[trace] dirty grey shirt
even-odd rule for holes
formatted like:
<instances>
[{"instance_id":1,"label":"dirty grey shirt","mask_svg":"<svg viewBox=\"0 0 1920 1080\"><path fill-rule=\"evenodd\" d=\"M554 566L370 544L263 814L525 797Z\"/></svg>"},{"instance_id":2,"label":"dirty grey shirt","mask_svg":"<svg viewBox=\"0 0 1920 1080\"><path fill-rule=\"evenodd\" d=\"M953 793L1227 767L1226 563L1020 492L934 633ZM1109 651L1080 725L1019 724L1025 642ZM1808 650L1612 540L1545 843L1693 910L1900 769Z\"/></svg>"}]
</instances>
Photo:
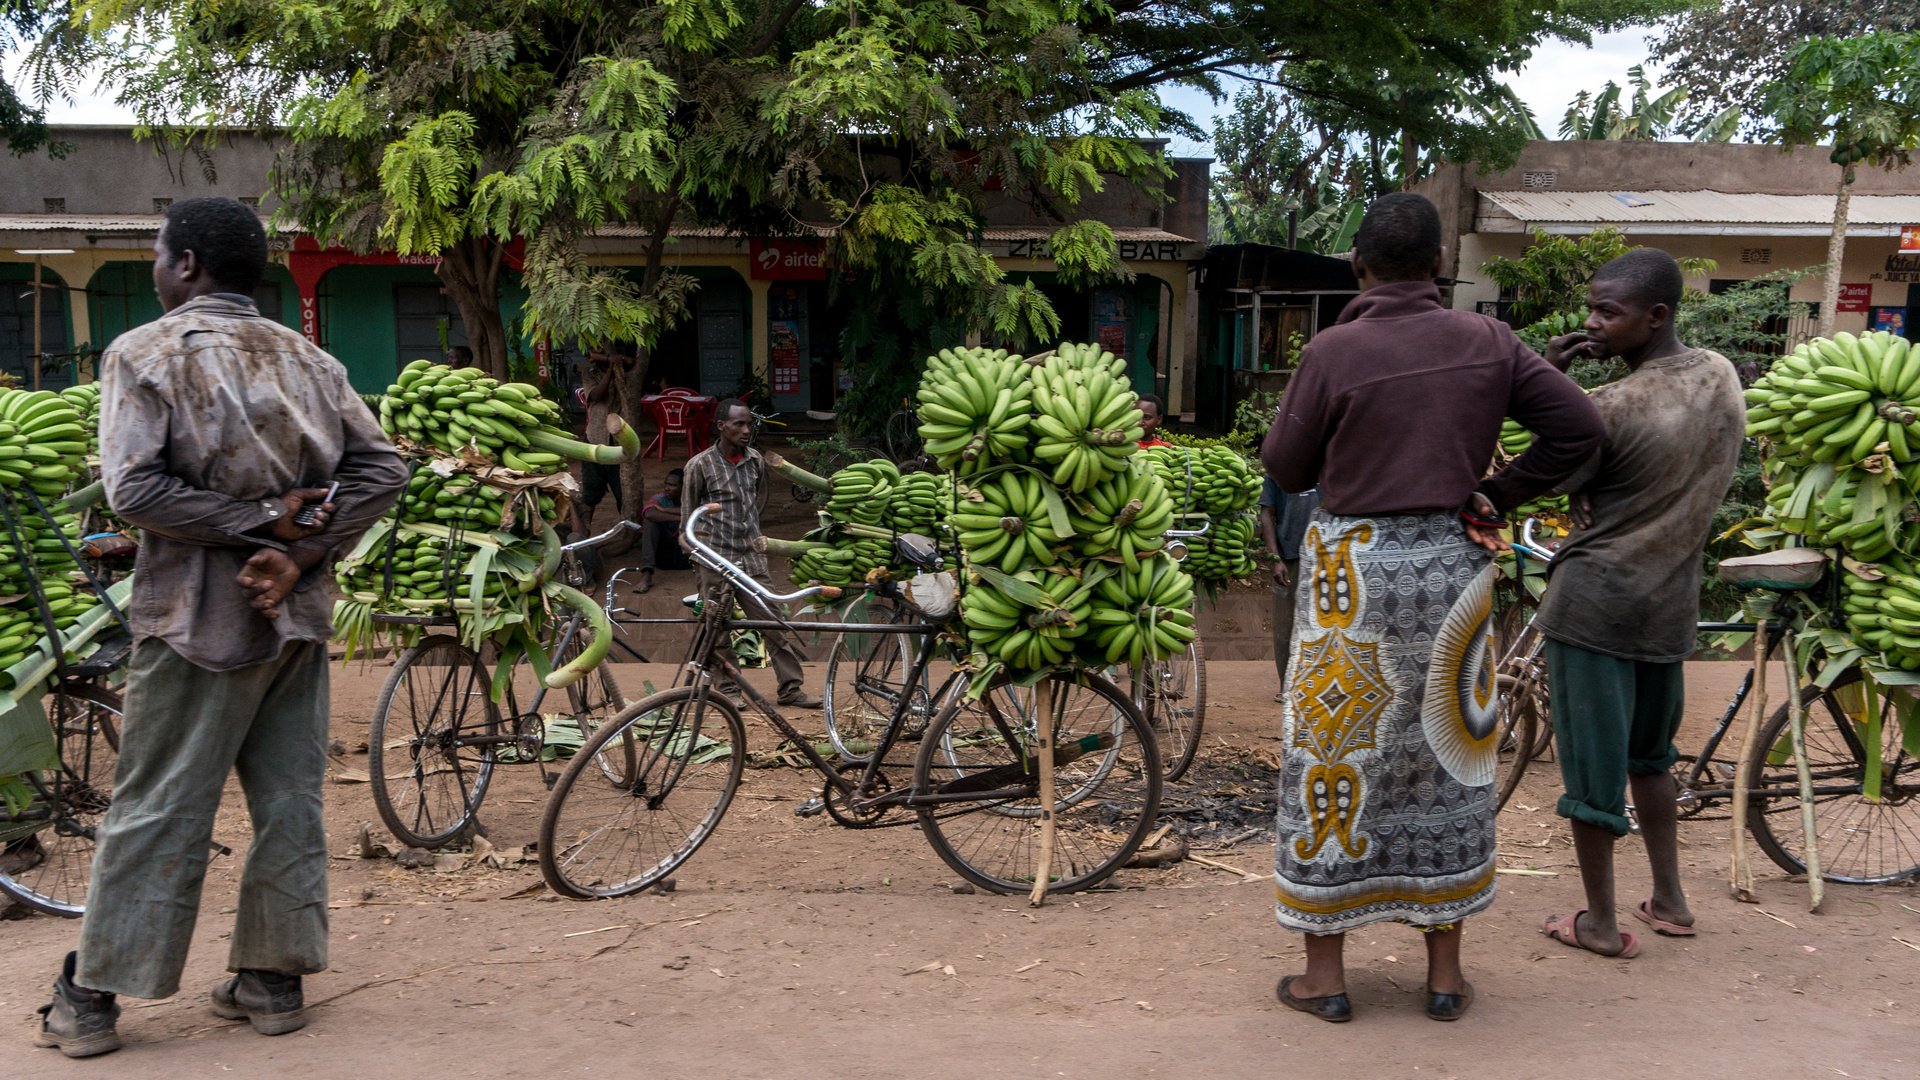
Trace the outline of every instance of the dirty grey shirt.
<instances>
[{"instance_id":1,"label":"dirty grey shirt","mask_svg":"<svg viewBox=\"0 0 1920 1080\"><path fill-rule=\"evenodd\" d=\"M759 518L759 493L767 482L765 466L760 452L749 447L738 462L730 462L722 455L717 443L695 455L684 467L682 505L689 511L708 503L719 503L719 509L700 519L697 537L724 557L755 577L768 573L766 556L752 547L752 541L761 534Z\"/></svg>"},{"instance_id":2,"label":"dirty grey shirt","mask_svg":"<svg viewBox=\"0 0 1920 1080\"><path fill-rule=\"evenodd\" d=\"M219 672L273 660L287 641L325 641L331 634L332 599L326 586L330 558L308 571L271 621L252 609L237 577L249 557L262 547L287 548L286 544L255 533L286 512L279 496L290 489L340 483L335 514L324 532L296 543L341 555L389 507L407 480L407 468L349 382L342 364L291 329L262 317L246 298L222 294L197 298L115 339L101 358L101 459L108 504L141 533L129 613L135 640L158 636L194 665Z\"/></svg>"},{"instance_id":3,"label":"dirty grey shirt","mask_svg":"<svg viewBox=\"0 0 1920 1080\"><path fill-rule=\"evenodd\" d=\"M1573 531L1551 564L1548 587L1536 618L1545 635L1561 642L1622 659L1656 662L1682 661L1694 651L1704 550L1714 515L1729 489L1745 433L1745 405L1737 375L1729 360L1709 350L1697 349L1650 363L1591 394L1607 426L1602 448L1562 489L1586 492L1591 502L1594 526Z\"/></svg>"}]
</instances>

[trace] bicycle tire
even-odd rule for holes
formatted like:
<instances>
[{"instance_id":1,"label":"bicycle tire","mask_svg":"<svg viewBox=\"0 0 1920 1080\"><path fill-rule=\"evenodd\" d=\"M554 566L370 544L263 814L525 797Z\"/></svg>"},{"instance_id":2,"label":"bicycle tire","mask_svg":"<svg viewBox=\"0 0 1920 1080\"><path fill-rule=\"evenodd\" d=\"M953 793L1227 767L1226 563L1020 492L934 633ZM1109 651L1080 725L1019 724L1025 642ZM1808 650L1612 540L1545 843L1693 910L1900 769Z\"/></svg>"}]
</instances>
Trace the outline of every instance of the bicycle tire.
<instances>
[{"instance_id":1,"label":"bicycle tire","mask_svg":"<svg viewBox=\"0 0 1920 1080\"><path fill-rule=\"evenodd\" d=\"M1502 717L1502 730L1495 747L1513 747L1513 757L1500 775L1496 812L1503 810L1515 791L1534 757L1538 694L1531 689L1519 700L1513 699L1513 692L1521 680L1509 675L1496 676L1497 684L1503 687L1501 709L1508 714Z\"/></svg>"},{"instance_id":2,"label":"bicycle tire","mask_svg":"<svg viewBox=\"0 0 1920 1080\"><path fill-rule=\"evenodd\" d=\"M369 729L369 781L376 810L393 837L408 846L432 849L456 840L473 825L496 763L496 744L462 748L459 738L497 736L501 727L499 709L489 698L490 681L478 655L452 635L439 634L427 636L400 656L383 686ZM386 753L404 748L407 771L390 777ZM410 817L397 806L389 779L402 780L399 793L410 808ZM389 733L390 726L404 728L396 738ZM436 778L451 776L451 783Z\"/></svg>"},{"instance_id":3,"label":"bicycle tire","mask_svg":"<svg viewBox=\"0 0 1920 1080\"><path fill-rule=\"evenodd\" d=\"M1033 886L1038 844L1037 778L1023 771L1030 757L1024 720L1000 714L994 691L1010 683L1004 675L982 696L983 709L956 695L930 725L915 766L914 791L923 794L938 792L945 785L976 783L989 774L1004 774L998 786L1023 787L1032 794L1017 801L1017 812L1000 812L1002 800L982 801L969 812L964 802L928 803L916 807L922 830L940 858L972 885L998 893L1026 892ZM1077 790L1083 786L1072 766L1089 760L1088 772L1104 772L1095 791L1070 803L1057 797L1052 811L1057 833L1048 893L1072 893L1101 883L1133 856L1154 825L1163 783L1157 743L1131 697L1100 675L1052 675L1056 708L1055 747L1072 748L1081 740L1122 729L1107 750L1118 750L1118 763L1103 751L1096 766L1090 754L1056 767L1065 773L1058 786ZM952 761L956 746L967 751L965 761ZM1030 690L1025 702L1039 696Z\"/></svg>"},{"instance_id":4,"label":"bicycle tire","mask_svg":"<svg viewBox=\"0 0 1920 1080\"><path fill-rule=\"evenodd\" d=\"M1903 751L1899 723L1888 715L1882 729L1882 801L1873 804L1858 794L1815 796L1815 811L1822 875L1827 880L1852 884L1879 884L1920 876L1920 761ZM1748 824L1756 842L1775 864L1790 874L1806 874L1798 794L1769 798L1759 793L1771 788L1798 789L1798 769L1789 752L1784 761L1770 764L1766 753L1755 757L1747 777L1753 795L1748 806ZM1816 786L1858 785L1866 772L1863 752L1846 711L1832 691L1810 686L1801 691L1806 714L1805 743ZM1758 745L1773 748L1790 742L1787 705L1781 704L1762 728Z\"/></svg>"},{"instance_id":5,"label":"bicycle tire","mask_svg":"<svg viewBox=\"0 0 1920 1080\"><path fill-rule=\"evenodd\" d=\"M683 686L657 693L632 704L599 731L558 776L542 817L538 842L541 872L546 883L556 894L578 899L612 898L641 892L669 875L697 851L719 825L740 782L747 755L745 726L737 709L722 695L704 686ZM610 740L631 736L641 748L633 781L624 786L581 782L592 760ZM722 755L696 761L715 744L702 744L716 715L725 733ZM644 854L648 831L672 838L671 847L659 854ZM687 825L678 805L666 810L667 800L680 791L694 794L684 814L699 814Z\"/></svg>"},{"instance_id":6,"label":"bicycle tire","mask_svg":"<svg viewBox=\"0 0 1920 1080\"><path fill-rule=\"evenodd\" d=\"M31 826L0 810L0 893L35 911L67 918L82 917L90 881L96 831L110 804L124 705L119 695L100 686L78 685L48 692L43 701L50 723L55 723L62 765L58 773L38 772L23 777L37 794L28 814L47 813L48 825ZM75 713L57 706L57 697L87 705ZM33 829L21 835L13 835L16 827Z\"/></svg>"},{"instance_id":7,"label":"bicycle tire","mask_svg":"<svg viewBox=\"0 0 1920 1080\"><path fill-rule=\"evenodd\" d=\"M1147 665L1140 679L1141 691L1137 701L1159 745L1166 784L1179 781L1191 767L1203 736L1206 704L1206 680L1204 654L1197 637L1181 655Z\"/></svg>"},{"instance_id":8,"label":"bicycle tire","mask_svg":"<svg viewBox=\"0 0 1920 1080\"><path fill-rule=\"evenodd\" d=\"M843 761L856 764L869 761L892 717L916 658L913 634L844 633L836 635L826 668L822 704L823 716L829 741ZM908 732L916 737L925 729L931 709L924 681L916 690L912 707L920 713L917 724L910 720ZM894 606L888 622L899 623L907 613ZM865 751L854 744L865 741Z\"/></svg>"}]
</instances>

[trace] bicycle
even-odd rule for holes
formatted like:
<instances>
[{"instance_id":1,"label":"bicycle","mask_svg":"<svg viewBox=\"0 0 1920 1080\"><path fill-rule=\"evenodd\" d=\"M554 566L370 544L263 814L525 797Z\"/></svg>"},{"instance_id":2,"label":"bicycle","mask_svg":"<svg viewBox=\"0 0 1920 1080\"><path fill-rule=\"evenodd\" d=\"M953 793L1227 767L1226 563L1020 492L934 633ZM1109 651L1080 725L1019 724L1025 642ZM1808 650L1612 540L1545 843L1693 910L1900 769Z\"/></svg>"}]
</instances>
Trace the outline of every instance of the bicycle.
<instances>
[{"instance_id":1,"label":"bicycle","mask_svg":"<svg viewBox=\"0 0 1920 1080\"><path fill-rule=\"evenodd\" d=\"M124 704L112 685L125 667L133 645L122 612L133 585L130 576L108 585L64 536L61 541L103 601L64 631L57 630L35 583L32 597L41 610L48 646L10 670L16 690L0 695L0 714L12 709L26 710L25 723L49 725L58 767L26 771L19 777L33 795L22 807L0 802L0 894L40 913L72 918L82 916L90 883L96 831L110 805ZM98 499L102 488L96 483L60 500L63 509L81 509ZM37 496L29 495L37 510L51 521L50 512ZM4 511L11 534L15 508L9 498Z\"/></svg>"},{"instance_id":2,"label":"bicycle","mask_svg":"<svg viewBox=\"0 0 1920 1080\"><path fill-rule=\"evenodd\" d=\"M772 592L698 538L699 519L716 508L711 503L689 513L683 532L695 558L721 581L703 605L684 683L630 705L596 734L555 783L540 827L539 852L544 879L560 895L582 899L630 896L668 877L714 835L737 789L748 756L742 706L748 704L795 747L822 779L821 794L796 809L802 817L825 812L839 825L856 829L918 824L940 858L971 884L1000 894L1030 890L1039 877L1036 852L1041 812L1033 750L1042 722L1052 731L1057 782L1054 806L1055 846L1047 878L1048 892L1073 892L1100 884L1134 854L1152 826L1162 790L1157 745L1131 698L1096 672L1055 673L1022 695L1005 676L995 679L976 702L968 699L968 673L957 665L926 698L936 705L909 763L892 757L896 748L913 742L914 693L925 685L942 637L953 633L949 612L910 623L802 623L821 633L911 635L920 640L900 695L865 762L829 763L774 705L743 680L719 647L735 628L797 630L787 620L734 620L732 592L745 589L777 616L780 603L842 597L842 589L819 585L783 595ZM587 767L594 756L619 739L638 747L637 765L621 783ZM929 570L941 565L936 549L904 537L895 544L902 559ZM912 601L893 581L864 589L904 608ZM911 780L897 787L884 770L911 767ZM715 690L716 679L737 686L742 703Z\"/></svg>"},{"instance_id":3,"label":"bicycle","mask_svg":"<svg viewBox=\"0 0 1920 1080\"><path fill-rule=\"evenodd\" d=\"M1204 727L1207 688L1204 653L1197 637L1182 654L1146 664L1132 676L1134 695L1161 745L1165 782L1178 782L1190 768L1199 747ZM1169 530L1164 534L1170 550L1177 545L1176 562L1184 561L1186 550L1182 540L1207 533L1210 522L1195 530Z\"/></svg>"},{"instance_id":4,"label":"bicycle","mask_svg":"<svg viewBox=\"0 0 1920 1080\"><path fill-rule=\"evenodd\" d=\"M382 688L368 734L369 778L376 810L393 837L410 846L430 849L468 839L478 830L477 817L497 764L530 762L544 765L548 721L539 711L549 690L539 679L526 709L517 706L518 672L534 669L525 656L505 670L489 671L480 654L452 633L429 633L402 652ZM592 671L567 687L568 715L584 737L590 737L627 702L606 659ZM575 612L557 626L547 644L546 664L555 670L579 657L595 633L612 633L610 622L596 625L585 613ZM598 751L595 764L611 779L625 778L634 766L634 747L625 743ZM376 622L433 628L447 625L448 615L411 616L375 614ZM637 525L623 520L604 534L561 547L563 560ZM616 636L610 641L644 662L644 658ZM389 774L388 757L397 750L399 771Z\"/></svg>"},{"instance_id":5,"label":"bicycle","mask_svg":"<svg viewBox=\"0 0 1920 1080\"><path fill-rule=\"evenodd\" d=\"M1882 791L1878 803L1863 797L1867 751L1860 738L1868 705L1858 668L1848 668L1827 686L1809 685L1798 691L1806 718L1803 743L1812 777L1822 877L1841 883L1884 883L1920 875L1920 759L1904 751L1898 722L1882 724ZM1766 855L1790 875L1807 872L1800 853L1805 842L1796 824L1776 832L1772 819L1782 813L1798 814L1800 807L1799 773L1790 748L1788 704L1782 703L1763 724L1756 741L1769 751L1754 755L1748 772L1749 802L1747 826ZM1786 634L1785 624L1770 624L1765 643L1756 642L1756 659L1698 754L1682 754L1673 767L1680 817L1704 820L1731 820L1703 813L1712 805L1732 801L1739 759L1716 756L1753 688L1758 664L1770 661ZM1502 718L1513 738L1515 757L1500 792L1503 807L1532 759L1551 743L1553 732L1543 680L1529 683L1530 675L1514 674L1514 719ZM1523 668L1545 674L1540 658L1545 640L1529 622L1517 653ZM1700 634L1756 633L1755 623L1706 620L1697 624ZM1518 546L1540 561L1551 562L1554 552L1534 543L1530 521ZM1891 688L1877 705L1881 716L1895 716L1896 703Z\"/></svg>"}]
</instances>

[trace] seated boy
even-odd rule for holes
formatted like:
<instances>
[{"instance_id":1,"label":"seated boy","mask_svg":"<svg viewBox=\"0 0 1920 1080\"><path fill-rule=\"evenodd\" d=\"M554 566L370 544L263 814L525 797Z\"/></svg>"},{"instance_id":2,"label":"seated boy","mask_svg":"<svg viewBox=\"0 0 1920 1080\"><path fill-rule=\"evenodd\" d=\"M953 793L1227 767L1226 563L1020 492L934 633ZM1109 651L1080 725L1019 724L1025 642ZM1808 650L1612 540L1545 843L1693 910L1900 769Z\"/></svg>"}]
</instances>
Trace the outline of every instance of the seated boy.
<instances>
[{"instance_id":1,"label":"seated boy","mask_svg":"<svg viewBox=\"0 0 1920 1080\"><path fill-rule=\"evenodd\" d=\"M654 569L687 569L692 564L678 543L683 512L680 506L683 478L682 469L672 469L665 475L662 491L649 499L642 510L642 536L641 575L637 590L641 594L651 590Z\"/></svg>"}]
</instances>

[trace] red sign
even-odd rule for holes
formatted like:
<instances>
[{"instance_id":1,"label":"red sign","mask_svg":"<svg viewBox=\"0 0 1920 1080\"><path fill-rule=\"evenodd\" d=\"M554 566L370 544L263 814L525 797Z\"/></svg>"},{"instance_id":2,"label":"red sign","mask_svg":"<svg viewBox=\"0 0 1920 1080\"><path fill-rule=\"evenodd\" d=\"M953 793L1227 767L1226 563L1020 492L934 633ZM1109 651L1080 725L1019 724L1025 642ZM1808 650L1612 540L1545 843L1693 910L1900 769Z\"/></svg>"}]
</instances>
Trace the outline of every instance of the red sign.
<instances>
[{"instance_id":1,"label":"red sign","mask_svg":"<svg viewBox=\"0 0 1920 1080\"><path fill-rule=\"evenodd\" d=\"M750 246L751 278L757 280L798 280L825 281L827 276L822 250L818 242L790 239L765 240L754 239Z\"/></svg>"},{"instance_id":2,"label":"red sign","mask_svg":"<svg viewBox=\"0 0 1920 1080\"><path fill-rule=\"evenodd\" d=\"M1839 298L1836 311L1840 313L1866 313L1871 303L1872 285L1868 283L1856 284L1844 284L1840 285Z\"/></svg>"},{"instance_id":3,"label":"red sign","mask_svg":"<svg viewBox=\"0 0 1920 1080\"><path fill-rule=\"evenodd\" d=\"M800 390L799 323L789 320L771 320L770 325L770 380L772 392L776 394L791 394Z\"/></svg>"},{"instance_id":4,"label":"red sign","mask_svg":"<svg viewBox=\"0 0 1920 1080\"><path fill-rule=\"evenodd\" d=\"M1901 227L1899 251L1904 252L1920 252L1920 225L1909 225Z\"/></svg>"}]
</instances>

